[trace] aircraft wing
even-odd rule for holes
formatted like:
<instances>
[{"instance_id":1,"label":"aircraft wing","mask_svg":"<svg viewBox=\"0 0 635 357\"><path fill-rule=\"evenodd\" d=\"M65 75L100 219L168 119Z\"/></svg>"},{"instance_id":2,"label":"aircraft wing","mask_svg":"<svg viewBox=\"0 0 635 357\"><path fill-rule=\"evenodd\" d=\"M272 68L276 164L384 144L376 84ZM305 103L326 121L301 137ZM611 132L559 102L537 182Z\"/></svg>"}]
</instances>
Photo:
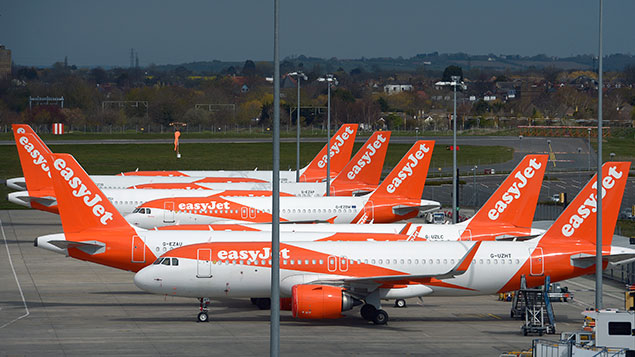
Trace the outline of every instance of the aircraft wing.
<instances>
[{"instance_id":1,"label":"aircraft wing","mask_svg":"<svg viewBox=\"0 0 635 357\"><path fill-rule=\"evenodd\" d=\"M482 242L481 240L472 246L472 247L452 269L444 273L438 274L403 275L380 276L364 277L348 277L331 280L327 279L311 282L311 284L318 284L344 286L362 286L367 287L374 284L375 288L386 283L390 284L393 283L437 279L439 280L452 278L464 274L469 268L476 253Z\"/></svg>"}]
</instances>

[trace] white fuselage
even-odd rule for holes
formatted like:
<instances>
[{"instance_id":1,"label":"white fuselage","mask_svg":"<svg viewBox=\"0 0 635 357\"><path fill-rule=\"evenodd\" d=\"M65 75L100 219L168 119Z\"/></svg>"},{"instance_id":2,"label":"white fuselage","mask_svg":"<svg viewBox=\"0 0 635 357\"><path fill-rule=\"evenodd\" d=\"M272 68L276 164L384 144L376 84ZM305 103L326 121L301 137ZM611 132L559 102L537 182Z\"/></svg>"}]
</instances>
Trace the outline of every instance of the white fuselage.
<instances>
[{"instance_id":1,"label":"white fuselage","mask_svg":"<svg viewBox=\"0 0 635 357\"><path fill-rule=\"evenodd\" d=\"M271 222L271 213L272 201L271 197L226 197L221 195L223 202L223 207L219 210L217 200L212 200L211 204L214 208L208 208L196 203L173 203L174 210L164 210L165 201L157 205L150 203L143 206L152 208L152 214L133 213L126 216L126 220L135 226L147 229L177 224L179 225L248 222L258 222L262 223ZM350 197L280 197L280 220L288 222L327 222L341 224L356 222L359 217L365 216L364 222L393 222L400 219L391 214L385 217L377 215L373 205L367 205L370 196ZM440 204L435 201L421 200L419 205L429 210L439 208Z\"/></svg>"},{"instance_id":2,"label":"white fuselage","mask_svg":"<svg viewBox=\"0 0 635 357\"><path fill-rule=\"evenodd\" d=\"M285 296L290 296L292 285L307 284L313 281L325 281L358 276L350 273L355 270L356 265L370 265L405 275L441 275L451 270L475 243L471 242L300 242L289 244L309 252L318 252L324 259L311 259L305 264L307 257L303 256L300 250L292 250L280 258L280 291ZM134 283L144 290L154 293L193 297L238 297L270 296L271 273L268 263L269 257L260 256L255 262L248 259L226 259L207 263L191 259L179 258L179 266L150 265L136 274ZM444 279L443 283L462 288L456 288L439 284L414 284L409 288L380 288L380 298L406 298L431 294L440 295L481 295L495 293L505 285L526 262L538 243L538 239L524 242L483 242L466 273L453 278ZM338 257L330 267L327 257ZM210 274L200 274L209 270ZM341 256L346 262L342 264Z\"/></svg>"}]
</instances>

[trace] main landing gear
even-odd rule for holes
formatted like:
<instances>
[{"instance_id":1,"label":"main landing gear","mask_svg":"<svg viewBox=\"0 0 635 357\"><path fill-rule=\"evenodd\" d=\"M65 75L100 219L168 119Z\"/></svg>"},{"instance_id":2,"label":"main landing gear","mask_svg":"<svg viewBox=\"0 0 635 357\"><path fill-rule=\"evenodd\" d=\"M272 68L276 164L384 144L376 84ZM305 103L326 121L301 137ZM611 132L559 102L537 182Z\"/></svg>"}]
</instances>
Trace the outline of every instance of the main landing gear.
<instances>
[{"instance_id":1,"label":"main landing gear","mask_svg":"<svg viewBox=\"0 0 635 357\"><path fill-rule=\"evenodd\" d=\"M269 310L271 307L271 302L270 298L251 298L250 300L252 304L257 306L260 310Z\"/></svg>"},{"instance_id":2,"label":"main landing gear","mask_svg":"<svg viewBox=\"0 0 635 357\"><path fill-rule=\"evenodd\" d=\"M360 311L361 315L365 320L370 321L377 325L383 325L387 323L389 318L387 313L384 310L375 308L376 307L370 304L366 304L362 306Z\"/></svg>"},{"instance_id":3,"label":"main landing gear","mask_svg":"<svg viewBox=\"0 0 635 357\"><path fill-rule=\"evenodd\" d=\"M209 320L208 311L208 307L210 303L210 299L208 298L201 298L199 299L200 303L200 311L198 314L197 318L197 322L208 322Z\"/></svg>"}]
</instances>

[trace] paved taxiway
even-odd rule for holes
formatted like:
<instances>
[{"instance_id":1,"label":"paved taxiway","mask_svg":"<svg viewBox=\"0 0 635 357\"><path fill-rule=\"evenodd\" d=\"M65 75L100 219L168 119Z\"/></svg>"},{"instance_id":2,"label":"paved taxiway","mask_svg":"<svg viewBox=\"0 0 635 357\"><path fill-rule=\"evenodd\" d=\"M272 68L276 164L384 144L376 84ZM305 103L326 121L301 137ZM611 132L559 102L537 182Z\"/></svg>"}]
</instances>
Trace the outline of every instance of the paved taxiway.
<instances>
[{"instance_id":1,"label":"paved taxiway","mask_svg":"<svg viewBox=\"0 0 635 357\"><path fill-rule=\"evenodd\" d=\"M157 296L143 293L134 286L131 273L76 260L34 247L32 242L36 236L62 231L58 216L44 212L21 210L1 211L0 264L0 355L173 355L191 355L260 356L269 354L269 311L259 311L246 300L233 300L222 303L212 303L209 323L196 323L197 300ZM477 297L447 298L425 297L422 305L417 299L409 299L407 309L397 309L386 303L385 308L391 318L387 326L376 326L361 320L358 309L345 313L346 317L338 320L304 321L291 319L290 312L281 312L281 355L481 355L496 356L502 352L530 348L532 337L524 337L520 332L521 322L509 318L510 303L497 301L495 296ZM578 278L565 283L576 295L574 303L555 303L558 332L578 329L582 322L581 310L593 304L593 280ZM622 286L606 283L604 302L607 307L623 307Z\"/></svg>"}]
</instances>

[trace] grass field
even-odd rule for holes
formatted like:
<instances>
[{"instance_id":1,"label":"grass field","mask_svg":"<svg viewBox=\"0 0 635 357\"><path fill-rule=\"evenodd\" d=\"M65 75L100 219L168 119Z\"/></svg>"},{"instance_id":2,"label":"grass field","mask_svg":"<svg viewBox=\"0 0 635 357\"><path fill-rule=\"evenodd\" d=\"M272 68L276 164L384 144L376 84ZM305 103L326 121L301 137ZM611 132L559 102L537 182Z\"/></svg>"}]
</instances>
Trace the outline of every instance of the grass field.
<instances>
[{"instance_id":1,"label":"grass field","mask_svg":"<svg viewBox=\"0 0 635 357\"><path fill-rule=\"evenodd\" d=\"M172 144L66 145L51 145L52 152L66 152L74 155L79 162L89 174L117 174L124 171L145 170L209 170L222 169L229 170L252 169L270 170L272 166L272 145L267 143L239 144L192 144L182 143L180 147L182 158L176 159ZM458 159L459 165L496 163L511 160L513 152L511 148L499 146L462 146ZM3 159L0 168L0 178L4 179L23 176L15 146L0 146L0 155ZM295 143L280 143L280 170L295 169L296 147ZM390 144L384 166L386 172L396 165L411 146L410 144ZM451 165L452 161L452 151L437 148L433 153L430 171ZM324 145L319 143L302 143L301 148L301 166L306 165ZM1 185L0 192L3 198L0 202L0 208L18 208L6 201L6 195L9 191L6 185ZM356 152L362 144L357 142L353 151Z\"/></svg>"}]
</instances>

